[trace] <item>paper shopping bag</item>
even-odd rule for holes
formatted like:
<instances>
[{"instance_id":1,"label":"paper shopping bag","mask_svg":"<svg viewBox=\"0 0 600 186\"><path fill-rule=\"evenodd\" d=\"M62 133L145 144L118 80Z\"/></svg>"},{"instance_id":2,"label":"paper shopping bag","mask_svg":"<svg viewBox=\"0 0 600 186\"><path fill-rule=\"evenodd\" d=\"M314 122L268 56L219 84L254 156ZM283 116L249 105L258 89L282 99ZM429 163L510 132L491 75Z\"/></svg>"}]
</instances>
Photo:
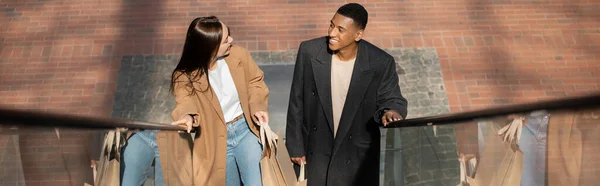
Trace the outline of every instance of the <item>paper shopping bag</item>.
<instances>
[{"instance_id":1,"label":"paper shopping bag","mask_svg":"<svg viewBox=\"0 0 600 186\"><path fill-rule=\"evenodd\" d=\"M523 161L523 153L519 148L517 144L520 137L520 133L522 129L523 119L521 118L516 118L508 125L496 131L493 127L489 127L490 132L485 141L483 152L477 166L474 178L472 183L469 184L472 186L509 186L520 185L522 173Z\"/></svg>"},{"instance_id":2,"label":"paper shopping bag","mask_svg":"<svg viewBox=\"0 0 600 186\"><path fill-rule=\"evenodd\" d=\"M95 179L95 186L120 186L120 152L123 141L121 139L121 132L117 129L113 131L110 131L106 134L103 147L101 153L100 159L96 170L94 170Z\"/></svg>"},{"instance_id":3,"label":"paper shopping bag","mask_svg":"<svg viewBox=\"0 0 600 186\"><path fill-rule=\"evenodd\" d=\"M260 161L262 180L263 186L288 186L283 172L281 166L280 162L277 156L279 148L284 146L278 146L279 142L278 136L270 129L269 124L263 123L260 126L260 139L263 146L263 153L262 157ZM287 162L288 160L282 160Z\"/></svg>"}]
</instances>

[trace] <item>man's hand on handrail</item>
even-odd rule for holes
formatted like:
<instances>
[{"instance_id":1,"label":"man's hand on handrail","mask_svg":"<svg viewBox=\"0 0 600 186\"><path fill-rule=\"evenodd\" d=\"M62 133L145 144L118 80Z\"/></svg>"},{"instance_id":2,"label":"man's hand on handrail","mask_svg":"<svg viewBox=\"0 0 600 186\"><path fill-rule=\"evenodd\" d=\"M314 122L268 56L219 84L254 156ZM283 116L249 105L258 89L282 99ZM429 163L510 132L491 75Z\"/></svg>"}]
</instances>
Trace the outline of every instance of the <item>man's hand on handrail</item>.
<instances>
[{"instance_id":1,"label":"man's hand on handrail","mask_svg":"<svg viewBox=\"0 0 600 186\"><path fill-rule=\"evenodd\" d=\"M403 117L397 112L393 110L387 110L383 115L381 119L383 126L387 126L388 124L392 122L397 121L403 120Z\"/></svg>"}]
</instances>

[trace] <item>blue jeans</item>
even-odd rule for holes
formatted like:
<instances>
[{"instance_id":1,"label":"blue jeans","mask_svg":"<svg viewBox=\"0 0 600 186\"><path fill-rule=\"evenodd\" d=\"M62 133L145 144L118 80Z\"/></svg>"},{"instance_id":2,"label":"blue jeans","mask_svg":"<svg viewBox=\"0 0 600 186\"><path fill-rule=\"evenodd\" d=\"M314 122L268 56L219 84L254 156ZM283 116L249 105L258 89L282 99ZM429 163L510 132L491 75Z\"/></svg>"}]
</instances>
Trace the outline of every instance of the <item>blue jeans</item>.
<instances>
[{"instance_id":1,"label":"blue jeans","mask_svg":"<svg viewBox=\"0 0 600 186\"><path fill-rule=\"evenodd\" d=\"M524 127L521 134L521 138L518 145L523 153L523 164L521 184L523 186L545 186L546 160L547 137L548 129L549 114L541 113L536 115L528 116L527 122Z\"/></svg>"},{"instance_id":2,"label":"blue jeans","mask_svg":"<svg viewBox=\"0 0 600 186\"><path fill-rule=\"evenodd\" d=\"M227 141L226 174L226 186L239 186L243 184L245 186L262 186L262 178L260 168L260 161L262 154L262 146L259 141L259 138L251 132L245 119L243 118L227 125L228 137Z\"/></svg>"},{"instance_id":3,"label":"blue jeans","mask_svg":"<svg viewBox=\"0 0 600 186\"><path fill-rule=\"evenodd\" d=\"M155 186L163 186L164 183L156 139L155 131L142 131L134 134L130 137L122 151L121 162L121 186L141 186L144 182L149 174L154 173L154 178ZM152 162L155 161L154 172L152 169Z\"/></svg>"}]
</instances>

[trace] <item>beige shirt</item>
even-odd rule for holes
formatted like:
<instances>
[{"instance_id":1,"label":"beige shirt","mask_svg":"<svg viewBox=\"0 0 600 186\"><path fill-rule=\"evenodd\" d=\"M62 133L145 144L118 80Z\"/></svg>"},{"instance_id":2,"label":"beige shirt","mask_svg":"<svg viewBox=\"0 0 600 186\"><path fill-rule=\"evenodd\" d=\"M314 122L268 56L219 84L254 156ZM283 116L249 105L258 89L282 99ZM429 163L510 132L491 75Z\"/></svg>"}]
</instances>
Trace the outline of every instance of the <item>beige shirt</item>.
<instances>
[{"instance_id":1,"label":"beige shirt","mask_svg":"<svg viewBox=\"0 0 600 186\"><path fill-rule=\"evenodd\" d=\"M351 80L354 64L356 58L348 61L342 61L332 54L331 79L331 85L332 105L334 128L334 137L336 136L337 130L339 126L339 123L346 98L349 87Z\"/></svg>"}]
</instances>

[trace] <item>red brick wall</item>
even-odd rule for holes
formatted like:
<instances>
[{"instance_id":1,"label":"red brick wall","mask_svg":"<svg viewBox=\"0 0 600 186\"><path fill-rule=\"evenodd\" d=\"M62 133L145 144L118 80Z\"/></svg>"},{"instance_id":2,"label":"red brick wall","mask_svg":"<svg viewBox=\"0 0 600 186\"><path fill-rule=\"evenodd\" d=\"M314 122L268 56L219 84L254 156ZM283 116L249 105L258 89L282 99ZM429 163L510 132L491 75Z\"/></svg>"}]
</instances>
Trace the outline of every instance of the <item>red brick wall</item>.
<instances>
[{"instance_id":1,"label":"red brick wall","mask_svg":"<svg viewBox=\"0 0 600 186\"><path fill-rule=\"evenodd\" d=\"M142 0L79 0L63 1L5 0L0 3L0 104L11 107L47 110L79 114L109 116L116 83L116 77L121 56L137 54L176 54L180 51L188 23L196 16L216 15L231 27L235 42L253 51L280 51L296 49L301 41L326 34L328 22L343 1L329 0L318 1L296 0L279 1L239 0L222 1ZM437 49L443 71L446 91L452 111L460 111L516 102L531 101L585 93L599 90L600 81L600 2L592 0L511 0L484 1L476 0L404 1L372 0L361 2L370 13L366 39L381 47L387 48L410 47L433 47Z\"/></svg>"},{"instance_id":2,"label":"red brick wall","mask_svg":"<svg viewBox=\"0 0 600 186\"><path fill-rule=\"evenodd\" d=\"M216 15L232 28L235 41L253 51L276 51L296 49L300 41L325 34L328 21L342 1L279 1L275 2L259 1L150 1L133 0L127 1L44 1L11 0L0 3L3 11L0 17L1 24L0 103L20 107L105 115L110 112L111 97L120 56L126 54L152 54L179 53L188 22L195 16ZM381 47L435 47L438 51L452 111L457 111L493 105L556 97L598 90L600 66L600 2L588 0L570 1L445 1L380 1L362 2L371 13L366 39Z\"/></svg>"}]
</instances>

